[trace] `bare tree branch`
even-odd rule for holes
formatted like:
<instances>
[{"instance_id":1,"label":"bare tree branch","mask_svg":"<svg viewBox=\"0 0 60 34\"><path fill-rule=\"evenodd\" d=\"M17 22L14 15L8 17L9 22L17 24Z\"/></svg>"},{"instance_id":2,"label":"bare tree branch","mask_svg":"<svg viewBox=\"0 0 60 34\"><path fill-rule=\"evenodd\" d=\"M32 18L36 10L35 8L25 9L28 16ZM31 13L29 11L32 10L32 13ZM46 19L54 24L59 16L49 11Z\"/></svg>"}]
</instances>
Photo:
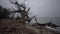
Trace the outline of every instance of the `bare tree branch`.
<instances>
[{"instance_id":1,"label":"bare tree branch","mask_svg":"<svg viewBox=\"0 0 60 34\"><path fill-rule=\"evenodd\" d=\"M27 14L29 12L30 8L30 6L27 11Z\"/></svg>"}]
</instances>

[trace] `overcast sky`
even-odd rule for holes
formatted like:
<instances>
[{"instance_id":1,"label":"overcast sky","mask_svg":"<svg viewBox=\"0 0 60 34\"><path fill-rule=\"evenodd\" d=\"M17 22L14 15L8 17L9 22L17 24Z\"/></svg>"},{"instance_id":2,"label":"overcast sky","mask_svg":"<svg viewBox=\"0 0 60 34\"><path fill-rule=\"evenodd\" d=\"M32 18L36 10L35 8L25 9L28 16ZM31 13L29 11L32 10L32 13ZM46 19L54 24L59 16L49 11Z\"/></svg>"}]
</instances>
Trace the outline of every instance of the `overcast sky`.
<instances>
[{"instance_id":1,"label":"overcast sky","mask_svg":"<svg viewBox=\"0 0 60 34\"><path fill-rule=\"evenodd\" d=\"M60 17L60 0L28 0L26 1L28 5L28 2L30 2L29 7L30 5L31 10L30 11L33 15L37 15L41 17ZM15 6L11 4L10 4L9 0L0 0L0 5L3 5L4 7L8 7L11 8ZM17 1L21 2L19 0ZM34 13L33 14L33 12L34 12Z\"/></svg>"},{"instance_id":2,"label":"overcast sky","mask_svg":"<svg viewBox=\"0 0 60 34\"><path fill-rule=\"evenodd\" d=\"M37 14L41 16L39 17L60 17L60 0L32 0L34 1L31 0L31 5L32 11L33 11Z\"/></svg>"}]
</instances>

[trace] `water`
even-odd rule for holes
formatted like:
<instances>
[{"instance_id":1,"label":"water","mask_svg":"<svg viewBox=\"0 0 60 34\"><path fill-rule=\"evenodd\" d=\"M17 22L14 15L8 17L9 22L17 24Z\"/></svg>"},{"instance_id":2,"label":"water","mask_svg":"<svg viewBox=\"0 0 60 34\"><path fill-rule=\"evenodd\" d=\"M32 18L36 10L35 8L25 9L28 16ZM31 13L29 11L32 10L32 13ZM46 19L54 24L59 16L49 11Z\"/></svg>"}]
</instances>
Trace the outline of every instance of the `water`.
<instances>
[{"instance_id":1,"label":"water","mask_svg":"<svg viewBox=\"0 0 60 34\"><path fill-rule=\"evenodd\" d=\"M37 18L39 23L46 23L51 21L51 22L55 24L60 25L60 17L39 17L41 18Z\"/></svg>"}]
</instances>

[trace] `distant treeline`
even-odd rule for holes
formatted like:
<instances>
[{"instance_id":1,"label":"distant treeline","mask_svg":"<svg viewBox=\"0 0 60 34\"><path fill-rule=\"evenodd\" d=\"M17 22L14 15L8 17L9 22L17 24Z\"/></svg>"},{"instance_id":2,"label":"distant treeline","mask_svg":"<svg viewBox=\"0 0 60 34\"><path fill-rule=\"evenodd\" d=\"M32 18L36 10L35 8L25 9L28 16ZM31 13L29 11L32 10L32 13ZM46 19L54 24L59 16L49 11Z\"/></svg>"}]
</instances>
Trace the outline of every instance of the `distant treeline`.
<instances>
[{"instance_id":1,"label":"distant treeline","mask_svg":"<svg viewBox=\"0 0 60 34\"><path fill-rule=\"evenodd\" d=\"M8 9L4 8L1 6L0 7L0 19L8 17L9 13Z\"/></svg>"}]
</instances>

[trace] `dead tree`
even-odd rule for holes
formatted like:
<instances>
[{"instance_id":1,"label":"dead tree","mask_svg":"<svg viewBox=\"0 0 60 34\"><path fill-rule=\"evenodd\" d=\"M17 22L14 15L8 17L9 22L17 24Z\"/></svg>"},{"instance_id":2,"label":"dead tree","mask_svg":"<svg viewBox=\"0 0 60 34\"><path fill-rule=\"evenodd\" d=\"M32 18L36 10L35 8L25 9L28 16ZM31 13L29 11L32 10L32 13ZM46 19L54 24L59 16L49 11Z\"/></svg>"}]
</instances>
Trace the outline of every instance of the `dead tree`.
<instances>
[{"instance_id":1,"label":"dead tree","mask_svg":"<svg viewBox=\"0 0 60 34\"><path fill-rule=\"evenodd\" d=\"M14 2L10 1L12 4L17 5L15 6L19 9L18 10L13 12L19 12L21 15L23 20L24 19L26 21L30 22L34 17L35 19L34 15L31 19L28 15L28 13L30 9L30 6L26 11L26 7L24 3L23 4L19 4L18 1ZM23 10L20 9L23 8Z\"/></svg>"}]
</instances>

